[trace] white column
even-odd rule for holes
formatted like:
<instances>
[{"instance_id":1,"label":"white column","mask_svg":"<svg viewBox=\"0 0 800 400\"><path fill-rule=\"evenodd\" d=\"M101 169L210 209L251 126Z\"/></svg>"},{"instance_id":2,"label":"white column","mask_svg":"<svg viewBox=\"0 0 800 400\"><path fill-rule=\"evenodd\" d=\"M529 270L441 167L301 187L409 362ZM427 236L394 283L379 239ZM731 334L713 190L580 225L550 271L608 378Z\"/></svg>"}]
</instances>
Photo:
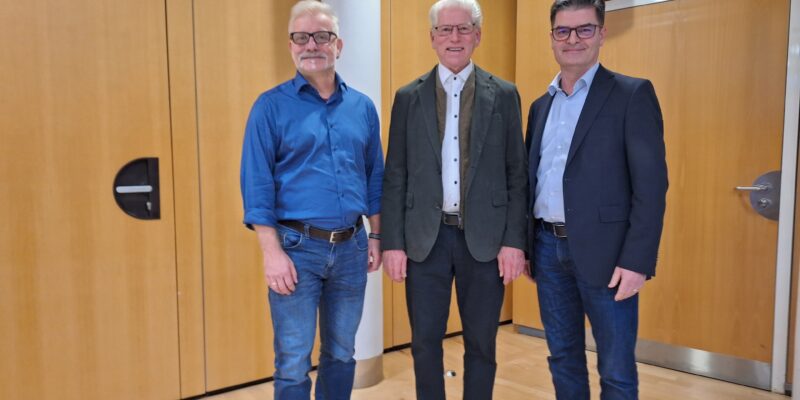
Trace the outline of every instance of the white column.
<instances>
[{"instance_id":1,"label":"white column","mask_svg":"<svg viewBox=\"0 0 800 400\"><path fill-rule=\"evenodd\" d=\"M340 36L344 43L342 54L336 65L336 70L348 85L370 97L380 114L381 102L381 50L380 46L381 30L380 23L381 17L380 0L324 0L335 9L339 19ZM355 358L357 363L354 387L361 388L375 385L383 379L382 357L383 351L383 333L382 272L369 273L362 318L356 337Z\"/></svg>"}]
</instances>

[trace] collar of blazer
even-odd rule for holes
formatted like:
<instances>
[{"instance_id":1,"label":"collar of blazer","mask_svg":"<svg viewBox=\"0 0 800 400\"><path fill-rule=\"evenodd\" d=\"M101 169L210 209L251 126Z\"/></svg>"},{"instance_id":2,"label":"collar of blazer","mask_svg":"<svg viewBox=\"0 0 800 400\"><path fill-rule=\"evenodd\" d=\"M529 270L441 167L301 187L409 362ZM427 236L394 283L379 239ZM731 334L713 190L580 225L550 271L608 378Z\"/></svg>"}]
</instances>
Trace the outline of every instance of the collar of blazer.
<instances>
[{"instance_id":1,"label":"collar of blazer","mask_svg":"<svg viewBox=\"0 0 800 400\"><path fill-rule=\"evenodd\" d=\"M576 126L566 163L568 165L587 134L592 124L605 103L614 85L614 74L600 65L594 78ZM554 97L547 94L541 112L538 116L534 130L533 141L533 154L538 158L545 125Z\"/></svg>"},{"instance_id":2,"label":"collar of blazer","mask_svg":"<svg viewBox=\"0 0 800 400\"><path fill-rule=\"evenodd\" d=\"M492 75L475 65L474 73L476 74L475 102L472 113L472 118L470 130L470 157L471 167L467 174L465 184L469 185L481 153L494 110L495 94L497 83ZM439 137L436 110L436 100L435 96L437 73L437 66L428 73L418 78L417 85L414 95L419 108L410 112L422 114L426 128L426 133L433 149L436 153L439 165L441 169L441 143Z\"/></svg>"}]
</instances>

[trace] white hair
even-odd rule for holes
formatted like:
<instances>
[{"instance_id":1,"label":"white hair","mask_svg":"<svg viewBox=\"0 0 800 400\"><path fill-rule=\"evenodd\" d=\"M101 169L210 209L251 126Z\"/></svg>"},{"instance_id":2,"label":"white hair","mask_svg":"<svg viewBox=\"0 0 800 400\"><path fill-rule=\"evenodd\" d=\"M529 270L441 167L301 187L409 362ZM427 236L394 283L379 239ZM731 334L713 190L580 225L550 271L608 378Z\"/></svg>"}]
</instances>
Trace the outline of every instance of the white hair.
<instances>
[{"instance_id":1,"label":"white hair","mask_svg":"<svg viewBox=\"0 0 800 400\"><path fill-rule=\"evenodd\" d=\"M301 0L294 5L291 10L289 22L289 33L292 33L292 25L295 20L301 16L322 14L329 17L332 21L332 30L338 37L339 31L338 18L333 9L329 4L321 2L320 0Z\"/></svg>"},{"instance_id":2,"label":"white hair","mask_svg":"<svg viewBox=\"0 0 800 400\"><path fill-rule=\"evenodd\" d=\"M477 0L439 0L430 8L429 17L432 28L438 25L438 15L440 11L446 8L460 8L470 13L471 17L471 21L477 28L481 28L483 17L482 12Z\"/></svg>"}]
</instances>

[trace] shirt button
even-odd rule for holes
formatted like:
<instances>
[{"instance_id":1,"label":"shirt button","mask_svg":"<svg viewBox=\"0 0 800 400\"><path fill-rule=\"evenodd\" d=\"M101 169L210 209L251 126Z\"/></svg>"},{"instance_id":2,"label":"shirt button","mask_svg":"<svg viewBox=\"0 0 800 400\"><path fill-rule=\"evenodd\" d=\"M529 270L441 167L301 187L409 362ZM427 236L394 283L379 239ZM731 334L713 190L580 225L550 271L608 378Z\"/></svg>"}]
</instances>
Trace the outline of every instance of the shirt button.
<instances>
[{"instance_id":1,"label":"shirt button","mask_svg":"<svg viewBox=\"0 0 800 400\"><path fill-rule=\"evenodd\" d=\"M454 118L458 118L458 115L454 115Z\"/></svg>"},{"instance_id":2,"label":"shirt button","mask_svg":"<svg viewBox=\"0 0 800 400\"><path fill-rule=\"evenodd\" d=\"M454 158L454 162L457 162L459 160L456 158Z\"/></svg>"}]
</instances>

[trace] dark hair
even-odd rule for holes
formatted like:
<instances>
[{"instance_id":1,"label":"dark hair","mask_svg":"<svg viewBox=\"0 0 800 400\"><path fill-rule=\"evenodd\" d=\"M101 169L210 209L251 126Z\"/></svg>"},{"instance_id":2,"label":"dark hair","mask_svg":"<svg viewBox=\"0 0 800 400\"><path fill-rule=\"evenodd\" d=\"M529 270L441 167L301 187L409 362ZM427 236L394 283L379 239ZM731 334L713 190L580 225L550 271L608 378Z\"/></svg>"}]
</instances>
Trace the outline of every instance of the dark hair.
<instances>
[{"instance_id":1,"label":"dark hair","mask_svg":"<svg viewBox=\"0 0 800 400\"><path fill-rule=\"evenodd\" d=\"M555 0L551 7L550 14L551 28L554 23L557 12L567 9L571 9L594 8L595 10L599 25L604 26L605 8L605 0Z\"/></svg>"}]
</instances>

